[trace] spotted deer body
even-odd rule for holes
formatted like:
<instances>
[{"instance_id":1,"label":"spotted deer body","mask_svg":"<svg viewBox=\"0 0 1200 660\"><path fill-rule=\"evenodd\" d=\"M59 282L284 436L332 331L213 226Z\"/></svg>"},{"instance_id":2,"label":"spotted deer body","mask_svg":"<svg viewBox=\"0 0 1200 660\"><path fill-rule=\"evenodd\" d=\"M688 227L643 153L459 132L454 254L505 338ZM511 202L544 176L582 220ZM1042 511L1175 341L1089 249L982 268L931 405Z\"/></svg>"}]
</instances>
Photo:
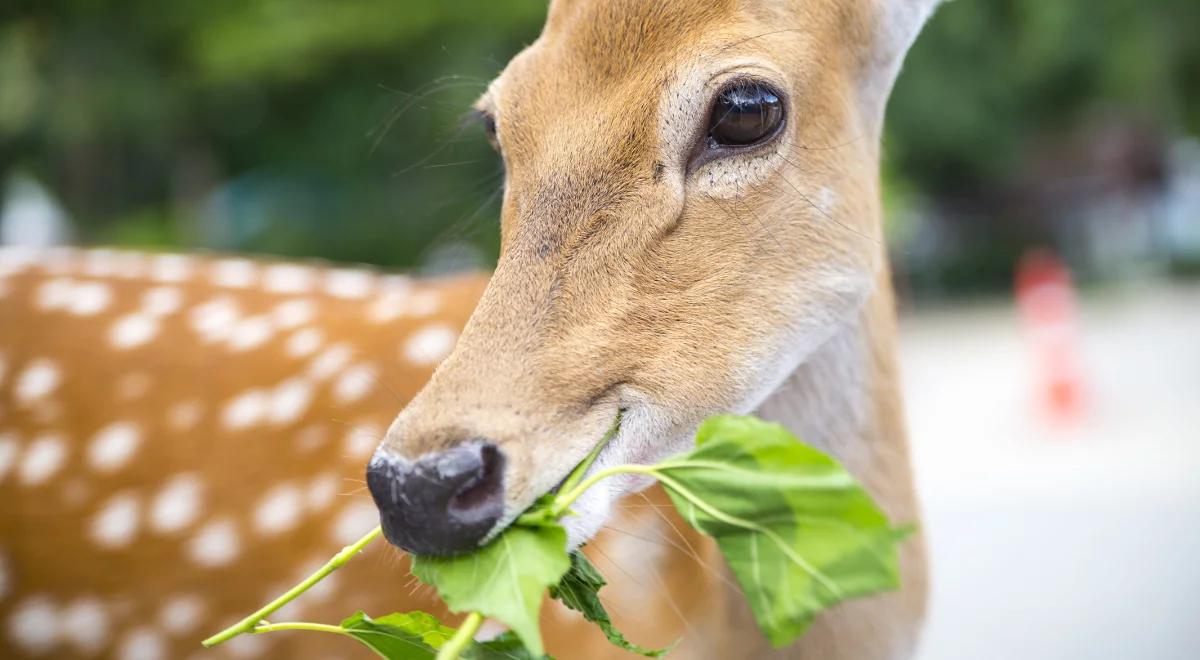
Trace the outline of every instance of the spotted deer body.
<instances>
[{"instance_id":1,"label":"spotted deer body","mask_svg":"<svg viewBox=\"0 0 1200 660\"><path fill-rule=\"evenodd\" d=\"M487 279L478 276L429 281L317 265L105 251L30 251L3 249L0 253L0 657L109 657L126 659L210 657L364 657L351 642L301 634L242 637L227 648L201 651L199 640L281 592L379 522L363 483L363 466L394 416L452 348ZM360 608L377 614L420 608L447 616L427 590L415 587L404 559L375 546L278 617L334 622ZM635 563L634 557L648 553L696 566L691 544L705 552L694 535L679 537L657 511L666 500L637 500L603 552L621 565L607 571L644 573L652 585L671 573ZM593 634L557 607L547 612L552 644L569 657ZM661 617L678 620L693 606L666 598L656 606ZM650 628L650 635L665 643L671 638ZM715 568L715 557L699 556Z\"/></svg>"},{"instance_id":2,"label":"spotted deer body","mask_svg":"<svg viewBox=\"0 0 1200 660\"><path fill-rule=\"evenodd\" d=\"M0 350L5 351L0 406L0 561L0 610L8 647L28 655L73 651L133 658L184 656L199 632L231 621L377 519L393 545L430 555L468 552L496 534L567 475L621 412L622 426L593 466L654 461L686 448L699 421L718 412L750 412L781 422L841 459L898 523L918 521L896 373L893 301L882 239L878 170L883 110L905 52L935 4L932 0L555 0L542 36L512 60L476 105L506 166L499 263L491 277L428 282L293 264L102 252L11 255L0 288ZM615 477L588 491L565 521L572 546L584 544L614 581L606 592L618 623L641 644L666 644L677 638L680 657L907 658L914 649L924 608L925 570L919 535L902 547L900 592L843 604L819 616L809 633L789 648L770 649L710 543L674 520L645 481ZM375 612L437 607L405 577L404 562L378 549L343 572L326 595L309 599L302 616L332 620L359 606ZM550 651L561 658L613 656L590 628L553 606L544 611ZM256 636L220 653L325 657L354 650L294 636L280 641Z\"/></svg>"}]
</instances>

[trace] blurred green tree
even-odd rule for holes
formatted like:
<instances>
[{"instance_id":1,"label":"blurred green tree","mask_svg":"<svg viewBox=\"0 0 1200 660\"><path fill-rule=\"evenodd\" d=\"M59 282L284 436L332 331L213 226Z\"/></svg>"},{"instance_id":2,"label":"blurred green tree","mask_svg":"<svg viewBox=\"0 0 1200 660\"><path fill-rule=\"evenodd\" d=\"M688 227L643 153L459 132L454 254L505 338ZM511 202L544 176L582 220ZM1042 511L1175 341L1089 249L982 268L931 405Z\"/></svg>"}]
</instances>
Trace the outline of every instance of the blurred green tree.
<instances>
[{"instance_id":1,"label":"blurred green tree","mask_svg":"<svg viewBox=\"0 0 1200 660\"><path fill-rule=\"evenodd\" d=\"M536 35L545 12L545 0L458 0L451 2L363 0L231 0L105 3L82 0L15 0L0 10L0 181L16 170L33 174L65 204L83 241L246 250L405 266L426 261L488 261L495 252L500 166L478 133L458 129L461 115L503 63ZM954 0L940 10L910 57L890 109L886 143L888 176L893 199L950 196L1005 185L1020 176L1034 146L1101 112L1118 112L1152 121L1169 134L1200 133L1200 2L1188 0Z\"/></svg>"}]
</instances>

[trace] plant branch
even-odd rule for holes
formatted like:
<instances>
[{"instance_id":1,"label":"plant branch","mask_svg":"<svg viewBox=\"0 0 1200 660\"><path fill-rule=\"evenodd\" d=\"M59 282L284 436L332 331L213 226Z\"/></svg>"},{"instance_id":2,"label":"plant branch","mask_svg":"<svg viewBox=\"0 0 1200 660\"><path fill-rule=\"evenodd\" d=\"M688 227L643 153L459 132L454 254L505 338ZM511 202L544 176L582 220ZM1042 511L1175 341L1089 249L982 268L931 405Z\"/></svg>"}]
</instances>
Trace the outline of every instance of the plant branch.
<instances>
[{"instance_id":1,"label":"plant branch","mask_svg":"<svg viewBox=\"0 0 1200 660\"><path fill-rule=\"evenodd\" d=\"M331 573L344 565L354 556L360 552L369 544L382 534L381 527L377 527L353 544L346 546L317 571L269 603L232 626L201 642L204 647L213 647L243 633L253 632L261 621L309 589Z\"/></svg>"},{"instance_id":2,"label":"plant branch","mask_svg":"<svg viewBox=\"0 0 1200 660\"><path fill-rule=\"evenodd\" d=\"M584 475L593 464L601 452L618 432L621 424L622 414L619 410L611 427L589 453L566 478L561 485L558 492L562 493L571 490L583 479Z\"/></svg>"}]
</instances>

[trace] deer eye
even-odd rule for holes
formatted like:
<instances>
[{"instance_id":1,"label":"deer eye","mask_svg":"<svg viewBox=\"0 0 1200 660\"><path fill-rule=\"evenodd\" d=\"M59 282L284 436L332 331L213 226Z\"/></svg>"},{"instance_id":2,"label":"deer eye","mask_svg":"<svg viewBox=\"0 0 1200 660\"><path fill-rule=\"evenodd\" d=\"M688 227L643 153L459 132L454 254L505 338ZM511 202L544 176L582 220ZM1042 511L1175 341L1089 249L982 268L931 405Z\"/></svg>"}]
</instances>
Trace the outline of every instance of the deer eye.
<instances>
[{"instance_id":1,"label":"deer eye","mask_svg":"<svg viewBox=\"0 0 1200 660\"><path fill-rule=\"evenodd\" d=\"M497 135L497 126L495 116L489 112L478 110L472 112L472 118L482 126L486 138L495 150L499 152L499 143Z\"/></svg>"},{"instance_id":2,"label":"deer eye","mask_svg":"<svg viewBox=\"0 0 1200 660\"><path fill-rule=\"evenodd\" d=\"M739 81L723 89L715 99L709 113L708 140L710 148L752 146L763 142L775 135L783 123L784 111L780 93L764 83L753 81Z\"/></svg>"}]
</instances>

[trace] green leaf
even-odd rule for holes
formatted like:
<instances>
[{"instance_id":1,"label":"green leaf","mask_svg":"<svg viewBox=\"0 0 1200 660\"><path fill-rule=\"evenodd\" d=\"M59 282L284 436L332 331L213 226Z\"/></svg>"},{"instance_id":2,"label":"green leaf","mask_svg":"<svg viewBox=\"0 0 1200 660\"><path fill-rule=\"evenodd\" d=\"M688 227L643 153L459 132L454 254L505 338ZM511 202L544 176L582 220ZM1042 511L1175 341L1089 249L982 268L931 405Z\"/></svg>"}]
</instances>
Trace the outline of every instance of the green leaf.
<instances>
[{"instance_id":1,"label":"green leaf","mask_svg":"<svg viewBox=\"0 0 1200 660\"><path fill-rule=\"evenodd\" d=\"M781 426L750 417L720 416L708 419L699 429L694 452L652 466L684 519L700 531L714 537L740 583L759 626L774 646L786 645L804 633L816 613L846 599L899 587L898 545L907 532L893 529L883 512L848 472L829 456L802 443Z\"/></svg>"},{"instance_id":2,"label":"green leaf","mask_svg":"<svg viewBox=\"0 0 1200 660\"><path fill-rule=\"evenodd\" d=\"M544 655L544 649L538 623L538 617L545 589L557 584L570 565L566 549L566 532L559 524L547 523L534 527L514 525L489 544L470 554L456 557L413 557L412 572L418 579L434 587L450 609L456 612L474 611L508 624L534 656Z\"/></svg>"},{"instance_id":3,"label":"green leaf","mask_svg":"<svg viewBox=\"0 0 1200 660\"><path fill-rule=\"evenodd\" d=\"M655 658L664 656L669 649L651 649L631 643L616 629L599 598L598 591L607 583L601 574L581 552L576 551L571 554L571 568L562 578L557 587L551 587L550 595L564 603L568 607L579 612L588 620L598 625L611 643L625 650L648 657Z\"/></svg>"},{"instance_id":4,"label":"green leaf","mask_svg":"<svg viewBox=\"0 0 1200 660\"><path fill-rule=\"evenodd\" d=\"M444 626L433 616L424 612L395 613L375 619L360 611L340 622L342 627L350 635L383 657L392 660L427 660L435 658L437 650L455 633L454 629Z\"/></svg>"}]
</instances>

